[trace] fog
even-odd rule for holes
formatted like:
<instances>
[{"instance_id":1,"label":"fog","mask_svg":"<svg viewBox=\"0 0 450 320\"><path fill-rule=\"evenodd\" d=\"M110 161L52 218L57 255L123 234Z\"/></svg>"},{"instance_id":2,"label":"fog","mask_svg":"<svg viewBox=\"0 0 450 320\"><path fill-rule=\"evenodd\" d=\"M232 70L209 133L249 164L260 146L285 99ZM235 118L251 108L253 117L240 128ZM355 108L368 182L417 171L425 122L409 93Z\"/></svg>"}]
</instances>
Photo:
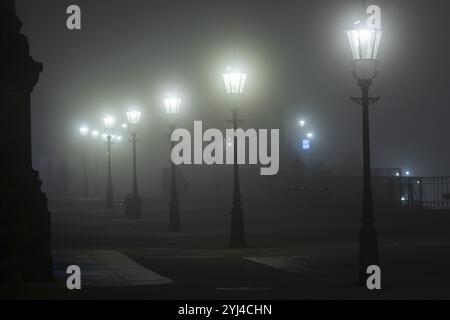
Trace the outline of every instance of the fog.
<instances>
[{"instance_id":1,"label":"fog","mask_svg":"<svg viewBox=\"0 0 450 320\"><path fill-rule=\"evenodd\" d=\"M350 61L351 57L345 30L360 14L361 1L177 1L124 1L112 0L42 1L17 1L18 13L24 23L23 32L29 38L32 56L44 64L44 71L33 94L33 165L39 170L49 197L80 194L82 159L82 140L77 129L82 125L102 131L101 119L106 115L116 116L119 125L126 122L125 113L130 105L139 105L143 114L142 130L139 135L138 158L140 191L144 197L162 197L163 170L169 166L169 137L162 99L167 92L176 92L184 98L178 126L192 130L194 120L202 120L205 127L226 129L231 115L227 107L221 74L228 65L240 65L248 74L245 105L241 113L245 128L278 128L281 136L280 173L276 178L259 177L259 166L243 168L243 190L251 193L252 186L276 183L282 187L290 177L292 161L300 151L299 118L306 118L315 136L312 149L304 158L310 170L338 172L345 158L355 159L350 171L358 175L361 150L361 110L348 99L360 93L351 73ZM445 143L449 134L447 96L447 77L450 49L443 36L448 8L447 1L373 1L382 7L384 36L380 54L380 71L371 92L383 99L371 108L372 167L378 168L403 168L422 176L447 175L450 155ZM231 192L232 167L183 166L182 171L189 185L189 195L194 196L207 193L227 194ZM113 145L113 178L118 198L131 191L131 146L127 132L118 130L125 141ZM95 157L98 157L98 196L102 195L105 188L106 145L92 141L89 147L90 189L95 190ZM66 27L66 7L75 3L82 8L82 31L69 31Z\"/></svg>"}]
</instances>

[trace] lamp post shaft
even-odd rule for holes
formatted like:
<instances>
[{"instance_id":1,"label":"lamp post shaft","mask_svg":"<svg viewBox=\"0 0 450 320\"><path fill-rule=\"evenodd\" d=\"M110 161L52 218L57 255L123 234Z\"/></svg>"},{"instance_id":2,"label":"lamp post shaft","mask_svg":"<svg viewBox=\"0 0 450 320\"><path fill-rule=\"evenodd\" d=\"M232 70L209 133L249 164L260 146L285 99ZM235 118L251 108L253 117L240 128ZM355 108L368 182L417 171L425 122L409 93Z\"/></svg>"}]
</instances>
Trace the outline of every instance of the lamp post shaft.
<instances>
[{"instance_id":1,"label":"lamp post shaft","mask_svg":"<svg viewBox=\"0 0 450 320\"><path fill-rule=\"evenodd\" d=\"M179 207L178 192L177 188L176 171L176 166L171 160L171 192L170 206L169 221L169 231L180 231L181 229L180 212ZM171 134L175 130L175 126L171 124L170 129ZM174 141L171 141L171 149L173 150L175 143Z\"/></svg>"},{"instance_id":2,"label":"lamp post shaft","mask_svg":"<svg viewBox=\"0 0 450 320\"><path fill-rule=\"evenodd\" d=\"M83 189L82 193L84 198L88 198L89 196L89 187L88 178L87 151L87 138L85 138L85 140L83 144Z\"/></svg>"},{"instance_id":3,"label":"lamp post shaft","mask_svg":"<svg viewBox=\"0 0 450 320\"><path fill-rule=\"evenodd\" d=\"M136 134L134 134L132 135L133 143L132 141L133 145L133 195L138 195L138 191L137 172L137 163L136 144Z\"/></svg>"},{"instance_id":4,"label":"lamp post shaft","mask_svg":"<svg viewBox=\"0 0 450 320\"><path fill-rule=\"evenodd\" d=\"M113 189L112 184L111 163L111 135L107 135L107 163L108 171L107 175L108 175L107 179L108 179L107 183L106 200L106 209L110 209L114 208Z\"/></svg>"},{"instance_id":5,"label":"lamp post shaft","mask_svg":"<svg viewBox=\"0 0 450 320\"><path fill-rule=\"evenodd\" d=\"M244 220L244 213L242 209L242 201L240 187L240 179L238 159L238 139L236 135L234 137L234 180L233 203L233 208L231 214L231 221L230 244L230 248L242 248L246 247L245 237ZM238 129L238 108L232 109L233 119L233 127L235 131Z\"/></svg>"},{"instance_id":6,"label":"lamp post shaft","mask_svg":"<svg viewBox=\"0 0 450 320\"><path fill-rule=\"evenodd\" d=\"M95 148L94 157L95 157L94 170L94 180L95 178L94 185L94 192L96 197L97 197L99 193L98 170L98 153L97 148Z\"/></svg>"},{"instance_id":7,"label":"lamp post shaft","mask_svg":"<svg viewBox=\"0 0 450 320\"><path fill-rule=\"evenodd\" d=\"M369 110L370 105L377 100L369 96L369 91L372 81L370 80L360 80L359 83L362 93L362 97L360 100L362 107L363 150L363 202L362 206L361 229L359 233L359 283L364 286L367 278L367 267L374 265L379 265L378 245L377 243L378 233L374 226L375 221L374 216L371 177L370 135Z\"/></svg>"},{"instance_id":8,"label":"lamp post shaft","mask_svg":"<svg viewBox=\"0 0 450 320\"><path fill-rule=\"evenodd\" d=\"M125 214L127 218L132 219L137 219L141 218L141 199L138 193L137 170L137 154L136 150L137 138L137 133L133 131L132 136L132 141L131 139L133 150L133 182L132 191L131 195L127 195L125 202Z\"/></svg>"}]
</instances>

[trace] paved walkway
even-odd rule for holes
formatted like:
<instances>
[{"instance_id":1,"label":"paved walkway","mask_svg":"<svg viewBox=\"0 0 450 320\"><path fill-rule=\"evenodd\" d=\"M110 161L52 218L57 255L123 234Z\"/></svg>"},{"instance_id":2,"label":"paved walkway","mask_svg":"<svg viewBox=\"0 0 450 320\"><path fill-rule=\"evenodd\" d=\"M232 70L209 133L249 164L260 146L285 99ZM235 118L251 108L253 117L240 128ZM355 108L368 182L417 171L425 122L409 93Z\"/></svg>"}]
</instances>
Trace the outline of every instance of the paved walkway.
<instances>
[{"instance_id":1,"label":"paved walkway","mask_svg":"<svg viewBox=\"0 0 450 320\"><path fill-rule=\"evenodd\" d=\"M173 281L154 272L133 261L125 255L117 251L109 251L97 250L95 251L54 251L53 255L54 263L54 274L58 282L65 282L68 276L66 273L67 267L71 265L76 265L80 267L81 271L82 287L107 287L130 286L142 286L172 284Z\"/></svg>"}]
</instances>

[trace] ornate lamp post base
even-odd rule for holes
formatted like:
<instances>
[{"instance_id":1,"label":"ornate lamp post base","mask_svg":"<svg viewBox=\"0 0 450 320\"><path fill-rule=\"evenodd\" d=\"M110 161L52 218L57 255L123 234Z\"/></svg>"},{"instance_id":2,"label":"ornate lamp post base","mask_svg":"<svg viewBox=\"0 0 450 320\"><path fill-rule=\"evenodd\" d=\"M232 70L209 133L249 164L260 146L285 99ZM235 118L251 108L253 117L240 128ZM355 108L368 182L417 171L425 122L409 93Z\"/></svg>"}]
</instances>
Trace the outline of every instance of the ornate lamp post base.
<instances>
[{"instance_id":1,"label":"ornate lamp post base","mask_svg":"<svg viewBox=\"0 0 450 320\"><path fill-rule=\"evenodd\" d=\"M125 202L125 214L128 219L140 219L141 217L141 199L139 195L137 194L131 194L126 197Z\"/></svg>"}]
</instances>

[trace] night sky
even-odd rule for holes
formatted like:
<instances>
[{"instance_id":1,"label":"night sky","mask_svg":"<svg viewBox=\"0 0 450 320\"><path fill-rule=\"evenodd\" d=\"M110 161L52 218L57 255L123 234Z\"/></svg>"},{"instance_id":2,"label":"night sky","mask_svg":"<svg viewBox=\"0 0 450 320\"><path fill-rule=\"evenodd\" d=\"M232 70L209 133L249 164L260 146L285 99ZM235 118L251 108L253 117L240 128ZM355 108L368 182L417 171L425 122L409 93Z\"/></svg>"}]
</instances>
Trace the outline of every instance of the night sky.
<instances>
[{"instance_id":1,"label":"night sky","mask_svg":"<svg viewBox=\"0 0 450 320\"><path fill-rule=\"evenodd\" d=\"M288 158L298 137L297 120L302 116L309 120L316 136L313 155L316 162L329 166L339 166L344 154L361 153L361 111L347 97L360 94L350 68L351 53L344 30L360 15L361 1L353 0L332 1L324 0L297 1L261 0L198 1L98 0L81 1L45 0L18 0L17 6L18 15L24 24L23 31L29 38L32 56L44 64L44 71L33 95L33 136L34 162L38 169L43 161L73 163L78 139L78 128L82 123L101 130L101 118L109 112L125 122L124 112L129 104L141 105L144 116L140 160L148 177L155 176L168 161L168 138L161 98L167 93L174 90L182 95L185 101L180 119L180 127L192 128L193 120L203 120L205 126L224 129L230 116L226 105L221 73L228 65L241 65L249 74L245 108L242 115L247 120L246 127L261 128L280 128L283 141L291 146L282 151L281 158ZM384 33L379 57L381 70L372 89L372 95L380 95L383 99L371 108L372 167L400 167L422 176L448 175L450 125L448 71L450 67L450 47L447 40L449 2L444 0L371 1L381 6ZM82 8L82 31L68 31L66 27L66 7L75 3ZM128 156L129 146L122 151Z\"/></svg>"}]
</instances>

